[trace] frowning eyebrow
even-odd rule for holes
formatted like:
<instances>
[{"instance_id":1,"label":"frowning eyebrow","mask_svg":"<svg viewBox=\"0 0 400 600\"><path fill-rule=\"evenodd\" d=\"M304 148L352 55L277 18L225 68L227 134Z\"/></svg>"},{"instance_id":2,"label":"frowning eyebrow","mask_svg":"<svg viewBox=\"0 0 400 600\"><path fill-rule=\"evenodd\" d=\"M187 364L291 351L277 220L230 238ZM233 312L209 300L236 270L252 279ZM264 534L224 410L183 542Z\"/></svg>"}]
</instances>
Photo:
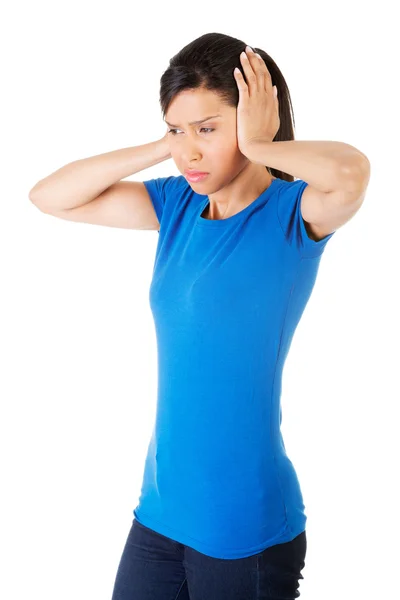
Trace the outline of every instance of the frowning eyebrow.
<instances>
[{"instance_id":1,"label":"frowning eyebrow","mask_svg":"<svg viewBox=\"0 0 400 600\"><path fill-rule=\"evenodd\" d=\"M200 120L194 121L189 123L189 125L193 125L202 123L210 119L221 117L223 116L219 114L211 116ZM174 125L165 120L166 123L171 127L179 127L179 125Z\"/></svg>"}]
</instances>

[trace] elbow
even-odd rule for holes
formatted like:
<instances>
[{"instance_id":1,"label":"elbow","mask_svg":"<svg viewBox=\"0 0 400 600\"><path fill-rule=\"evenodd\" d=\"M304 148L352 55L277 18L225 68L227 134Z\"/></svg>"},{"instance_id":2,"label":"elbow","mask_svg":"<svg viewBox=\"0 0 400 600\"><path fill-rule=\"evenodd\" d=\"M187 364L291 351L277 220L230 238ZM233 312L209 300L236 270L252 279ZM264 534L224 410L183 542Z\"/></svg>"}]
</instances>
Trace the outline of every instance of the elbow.
<instances>
[{"instance_id":1,"label":"elbow","mask_svg":"<svg viewBox=\"0 0 400 600\"><path fill-rule=\"evenodd\" d=\"M34 204L36 204L38 197L38 184L37 184L29 191L28 196L30 201Z\"/></svg>"},{"instance_id":2,"label":"elbow","mask_svg":"<svg viewBox=\"0 0 400 600\"><path fill-rule=\"evenodd\" d=\"M28 196L31 203L41 210L43 210L43 207L45 203L43 197L43 193L38 191L38 184L37 184L29 191Z\"/></svg>"}]
</instances>

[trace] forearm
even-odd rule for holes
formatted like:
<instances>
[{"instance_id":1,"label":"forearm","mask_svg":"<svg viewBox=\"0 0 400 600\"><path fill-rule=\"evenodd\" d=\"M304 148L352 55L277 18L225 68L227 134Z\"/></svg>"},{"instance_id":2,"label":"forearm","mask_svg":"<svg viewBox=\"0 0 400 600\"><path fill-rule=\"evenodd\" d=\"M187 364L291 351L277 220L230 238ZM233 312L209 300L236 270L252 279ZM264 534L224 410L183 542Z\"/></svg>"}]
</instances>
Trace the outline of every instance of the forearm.
<instances>
[{"instance_id":1,"label":"forearm","mask_svg":"<svg viewBox=\"0 0 400 600\"><path fill-rule=\"evenodd\" d=\"M275 142L259 140L254 142L246 150L245 155L253 162L264 165L270 168L280 170L306 182L323 192L327 192L351 185L351 175L368 162L367 157L353 146L342 142L330 141L281 141Z\"/></svg>"},{"instance_id":2,"label":"forearm","mask_svg":"<svg viewBox=\"0 0 400 600\"><path fill-rule=\"evenodd\" d=\"M38 206L50 206L56 209L69 209L84 205L98 196L106 189L118 181L154 165L170 157L167 141L163 138L147 144L121 149L79 160L69 163L38 182L29 193L30 200Z\"/></svg>"}]
</instances>

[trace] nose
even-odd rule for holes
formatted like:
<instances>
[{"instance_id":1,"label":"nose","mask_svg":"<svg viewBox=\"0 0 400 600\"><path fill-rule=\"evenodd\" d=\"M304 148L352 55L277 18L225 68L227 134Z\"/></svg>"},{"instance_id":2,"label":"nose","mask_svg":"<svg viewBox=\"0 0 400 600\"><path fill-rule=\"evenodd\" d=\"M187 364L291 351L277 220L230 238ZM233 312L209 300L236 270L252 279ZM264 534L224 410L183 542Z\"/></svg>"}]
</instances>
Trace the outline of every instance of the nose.
<instances>
[{"instance_id":1,"label":"nose","mask_svg":"<svg viewBox=\"0 0 400 600\"><path fill-rule=\"evenodd\" d=\"M183 164L191 168L196 168L196 164L201 164L203 155L200 147L202 141L196 137L196 134L192 132L188 134L180 134L183 136L179 138L179 142L177 145L177 151L179 147L179 153L181 157Z\"/></svg>"},{"instance_id":2,"label":"nose","mask_svg":"<svg viewBox=\"0 0 400 600\"><path fill-rule=\"evenodd\" d=\"M198 151L194 150L190 151L188 151L182 152L182 162L186 165L188 165L188 167L196 169L196 164L200 164L201 162L201 155Z\"/></svg>"}]
</instances>

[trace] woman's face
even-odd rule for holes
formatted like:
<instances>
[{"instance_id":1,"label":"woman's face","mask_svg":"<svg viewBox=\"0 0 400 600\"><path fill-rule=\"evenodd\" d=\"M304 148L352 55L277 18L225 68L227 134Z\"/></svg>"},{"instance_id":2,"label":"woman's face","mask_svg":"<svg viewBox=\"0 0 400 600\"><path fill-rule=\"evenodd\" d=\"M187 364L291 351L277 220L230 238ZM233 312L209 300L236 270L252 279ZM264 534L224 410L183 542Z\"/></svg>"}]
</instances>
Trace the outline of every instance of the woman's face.
<instances>
[{"instance_id":1,"label":"woman's face","mask_svg":"<svg viewBox=\"0 0 400 600\"><path fill-rule=\"evenodd\" d=\"M185 176L185 169L192 169L209 173L208 177L202 181L189 183L199 194L208 194L208 191L219 189L229 184L243 169L250 161L239 151L237 140L237 113L236 109L221 103L221 99L213 92L199 88L192 90L186 90L177 95L171 103L164 119L168 126L168 133L167 137L172 158L181 174ZM189 123L206 118L204 122L196 124Z\"/></svg>"}]
</instances>

